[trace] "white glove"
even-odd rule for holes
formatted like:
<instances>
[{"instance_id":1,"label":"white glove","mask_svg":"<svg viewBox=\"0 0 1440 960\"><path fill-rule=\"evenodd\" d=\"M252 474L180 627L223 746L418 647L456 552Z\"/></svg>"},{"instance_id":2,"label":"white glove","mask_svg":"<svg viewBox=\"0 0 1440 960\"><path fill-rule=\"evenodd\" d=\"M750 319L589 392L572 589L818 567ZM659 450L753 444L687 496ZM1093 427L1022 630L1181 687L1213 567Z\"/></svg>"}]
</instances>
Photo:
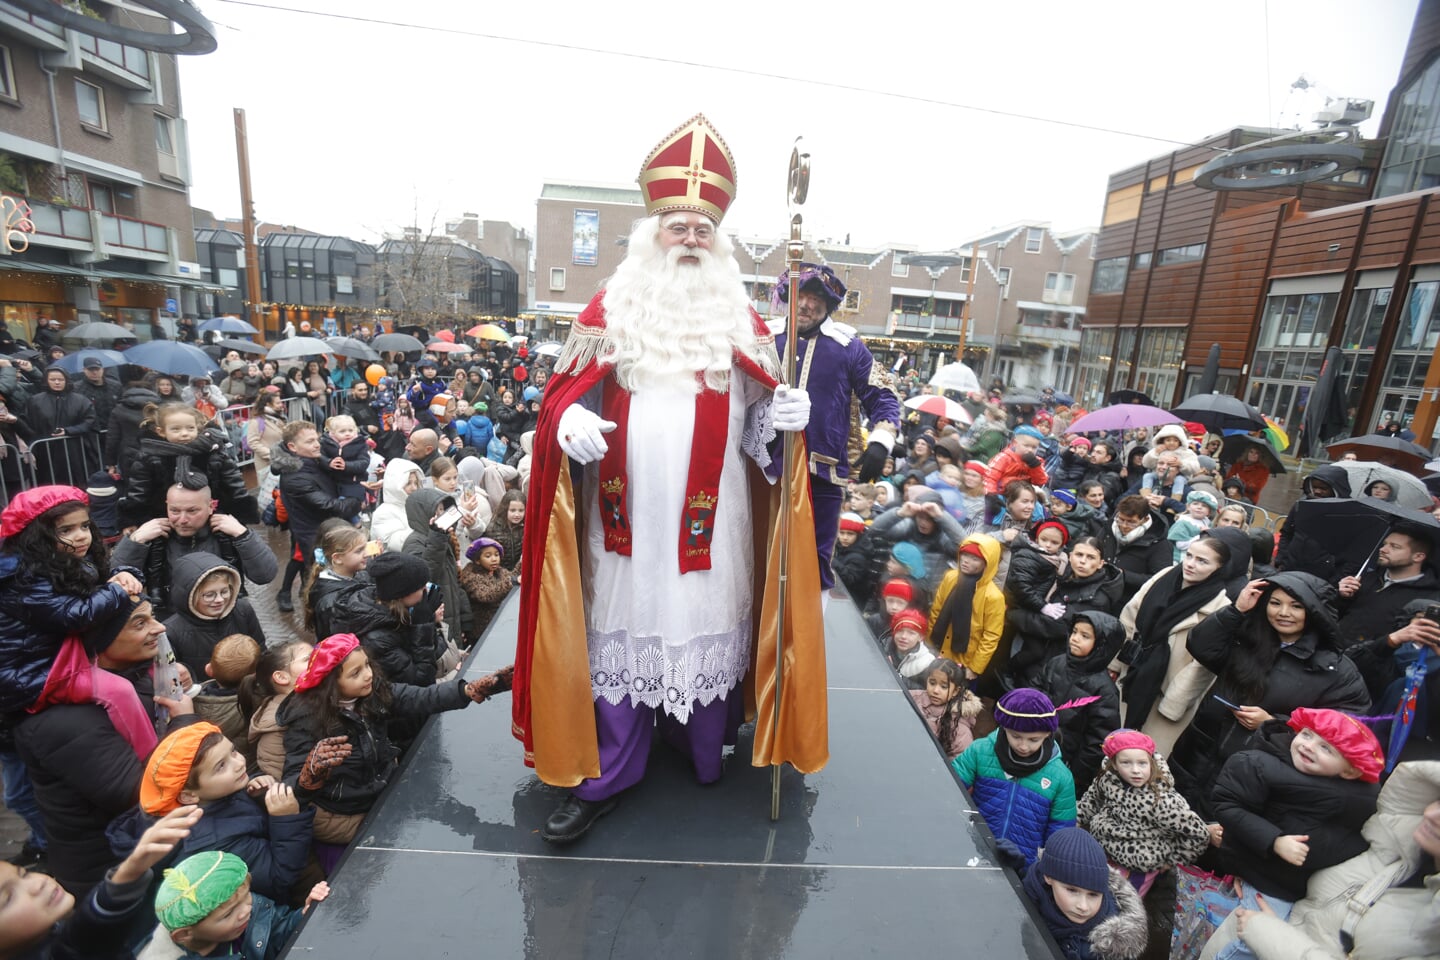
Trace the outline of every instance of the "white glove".
<instances>
[{"instance_id":1,"label":"white glove","mask_svg":"<svg viewBox=\"0 0 1440 960\"><path fill-rule=\"evenodd\" d=\"M557 432L559 445L565 454L581 465L601 460L608 450L608 444L602 435L617 429L617 424L603 419L579 403L573 403L560 416Z\"/></svg>"},{"instance_id":2,"label":"white glove","mask_svg":"<svg viewBox=\"0 0 1440 960\"><path fill-rule=\"evenodd\" d=\"M1056 602L1050 602L1041 607L1041 613L1049 618L1058 620L1066 614L1066 605Z\"/></svg>"},{"instance_id":3,"label":"white glove","mask_svg":"<svg viewBox=\"0 0 1440 960\"><path fill-rule=\"evenodd\" d=\"M790 432L799 432L805 430L810 418L810 401L807 391L786 386L782 384L774 391L772 413L774 426L777 431Z\"/></svg>"}]
</instances>

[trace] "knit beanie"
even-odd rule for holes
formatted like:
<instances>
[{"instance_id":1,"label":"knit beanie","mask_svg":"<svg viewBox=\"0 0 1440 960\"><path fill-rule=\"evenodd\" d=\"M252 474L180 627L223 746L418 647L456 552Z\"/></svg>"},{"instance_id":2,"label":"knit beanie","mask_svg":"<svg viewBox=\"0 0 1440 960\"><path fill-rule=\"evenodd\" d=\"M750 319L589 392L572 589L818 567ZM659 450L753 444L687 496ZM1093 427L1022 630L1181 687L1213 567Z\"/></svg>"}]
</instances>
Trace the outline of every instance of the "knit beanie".
<instances>
[{"instance_id":1,"label":"knit beanie","mask_svg":"<svg viewBox=\"0 0 1440 960\"><path fill-rule=\"evenodd\" d=\"M1066 504L1072 507L1076 506L1078 501L1074 493L1069 490L1061 489L1052 491L1050 495L1052 499Z\"/></svg>"},{"instance_id":2,"label":"knit beanie","mask_svg":"<svg viewBox=\"0 0 1440 960\"><path fill-rule=\"evenodd\" d=\"M964 463L963 469L967 471L973 471L979 474L982 478L988 476L988 465L981 461L977 460L969 460Z\"/></svg>"},{"instance_id":3,"label":"knit beanie","mask_svg":"<svg viewBox=\"0 0 1440 960\"><path fill-rule=\"evenodd\" d=\"M903 627L908 627L924 635L928 633L929 626L927 617L922 611L912 608L907 608L894 615L891 622L891 628L892 634Z\"/></svg>"},{"instance_id":4,"label":"knit beanie","mask_svg":"<svg viewBox=\"0 0 1440 960\"><path fill-rule=\"evenodd\" d=\"M143 596L131 596L129 605L125 604L110 617L93 622L85 634L85 644L87 649L96 653L102 653L115 641L134 615L137 608L148 600Z\"/></svg>"},{"instance_id":5,"label":"knit beanie","mask_svg":"<svg viewBox=\"0 0 1440 960\"><path fill-rule=\"evenodd\" d=\"M911 583L903 579L897 578L887 581L881 590L881 599L892 597L903 600L908 603L915 599L915 591Z\"/></svg>"},{"instance_id":6,"label":"knit beanie","mask_svg":"<svg viewBox=\"0 0 1440 960\"><path fill-rule=\"evenodd\" d=\"M1204 502L1210 507L1212 514L1218 509L1218 501L1214 496L1207 491L1198 489L1192 491L1186 496L1186 504L1198 501Z\"/></svg>"},{"instance_id":7,"label":"knit beanie","mask_svg":"<svg viewBox=\"0 0 1440 960\"><path fill-rule=\"evenodd\" d=\"M1046 520L1035 527L1032 532L1033 538L1038 541L1038 537L1041 532L1047 529L1057 530L1062 539L1062 545L1068 544L1069 536L1069 531L1063 524L1055 520Z\"/></svg>"},{"instance_id":8,"label":"knit beanie","mask_svg":"<svg viewBox=\"0 0 1440 960\"><path fill-rule=\"evenodd\" d=\"M495 548L503 560L504 548L500 543L493 539L486 537L480 537L473 541L465 551L466 557L472 561L477 561L485 548Z\"/></svg>"},{"instance_id":9,"label":"knit beanie","mask_svg":"<svg viewBox=\"0 0 1440 960\"><path fill-rule=\"evenodd\" d=\"M1087 831L1078 827L1069 827L1054 832L1046 841L1037 866L1041 874L1055 882L1072 886L1085 890L1102 893L1108 889L1109 871L1106 855L1100 843Z\"/></svg>"},{"instance_id":10,"label":"knit beanie","mask_svg":"<svg viewBox=\"0 0 1440 960\"><path fill-rule=\"evenodd\" d=\"M1014 435L1030 437L1040 440L1044 440L1044 434L1033 426L1027 424L1017 427L1014 431Z\"/></svg>"},{"instance_id":11,"label":"knit beanie","mask_svg":"<svg viewBox=\"0 0 1440 960\"><path fill-rule=\"evenodd\" d=\"M1295 731L1310 729L1333 747L1360 773L1360 780L1369 783L1377 783L1384 768L1384 756L1380 743L1370 728L1351 715L1335 710L1300 707L1291 712L1288 724Z\"/></svg>"},{"instance_id":12,"label":"knit beanie","mask_svg":"<svg viewBox=\"0 0 1440 960\"><path fill-rule=\"evenodd\" d=\"M997 704L994 716L999 726L1018 733L1047 732L1053 733L1059 728L1055 706L1046 694L1033 688L1021 687L1012 690L1001 697Z\"/></svg>"},{"instance_id":13,"label":"knit beanie","mask_svg":"<svg viewBox=\"0 0 1440 960\"><path fill-rule=\"evenodd\" d=\"M429 581L429 568L427 563L419 557L404 552L386 552L371 560L368 565L370 575L375 584L375 593L378 600L385 601L399 599L425 587Z\"/></svg>"},{"instance_id":14,"label":"knit beanie","mask_svg":"<svg viewBox=\"0 0 1440 960\"><path fill-rule=\"evenodd\" d=\"M846 512L841 515L839 521L839 531L863 532L865 529L865 524L863 519L859 514L852 512Z\"/></svg>"},{"instance_id":15,"label":"knit beanie","mask_svg":"<svg viewBox=\"0 0 1440 960\"><path fill-rule=\"evenodd\" d=\"M919 547L911 543L902 542L895 545L892 549L892 557L903 565L911 576L918 580L926 577L927 571L923 555Z\"/></svg>"},{"instance_id":16,"label":"knit beanie","mask_svg":"<svg viewBox=\"0 0 1440 960\"><path fill-rule=\"evenodd\" d=\"M1072 448L1079 447L1092 448L1092 442L1089 438L1082 436L1078 436L1071 439L1070 444Z\"/></svg>"},{"instance_id":17,"label":"knit beanie","mask_svg":"<svg viewBox=\"0 0 1440 960\"><path fill-rule=\"evenodd\" d=\"M211 722L203 721L175 729L159 742L147 761L140 786L140 805L148 815L159 817L166 815L180 806L179 796L186 786L204 740L211 734L223 736L221 729Z\"/></svg>"},{"instance_id":18,"label":"knit beanie","mask_svg":"<svg viewBox=\"0 0 1440 960\"><path fill-rule=\"evenodd\" d=\"M1114 758L1121 751L1132 749L1141 749L1153 757L1156 751L1156 744L1152 738L1137 730L1126 728L1120 728L1107 735L1102 744L1102 749L1106 757Z\"/></svg>"}]
</instances>

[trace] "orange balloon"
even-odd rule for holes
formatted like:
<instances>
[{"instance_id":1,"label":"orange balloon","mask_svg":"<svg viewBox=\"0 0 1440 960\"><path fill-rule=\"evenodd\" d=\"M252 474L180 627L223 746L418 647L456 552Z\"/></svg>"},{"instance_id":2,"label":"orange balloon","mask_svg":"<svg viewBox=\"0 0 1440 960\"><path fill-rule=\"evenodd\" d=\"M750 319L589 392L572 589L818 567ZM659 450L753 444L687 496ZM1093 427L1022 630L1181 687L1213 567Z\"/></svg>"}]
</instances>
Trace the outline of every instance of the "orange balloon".
<instances>
[{"instance_id":1,"label":"orange balloon","mask_svg":"<svg viewBox=\"0 0 1440 960\"><path fill-rule=\"evenodd\" d=\"M369 365L366 369L365 377L367 382L372 386L378 386L380 381L386 374L386 369L382 364L375 363Z\"/></svg>"}]
</instances>

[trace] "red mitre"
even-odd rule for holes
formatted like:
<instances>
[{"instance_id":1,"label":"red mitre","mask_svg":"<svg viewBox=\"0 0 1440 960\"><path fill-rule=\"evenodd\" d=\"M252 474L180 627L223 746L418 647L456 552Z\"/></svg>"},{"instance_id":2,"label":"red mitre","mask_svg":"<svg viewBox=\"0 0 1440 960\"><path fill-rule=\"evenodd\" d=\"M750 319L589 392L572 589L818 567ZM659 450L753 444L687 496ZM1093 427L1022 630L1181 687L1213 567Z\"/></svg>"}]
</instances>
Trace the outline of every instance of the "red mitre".
<instances>
[{"instance_id":1,"label":"red mitre","mask_svg":"<svg viewBox=\"0 0 1440 960\"><path fill-rule=\"evenodd\" d=\"M733 157L722 138L703 114L698 114L671 133L651 152L638 176L647 213L651 216L676 211L699 212L719 224L736 194L736 180Z\"/></svg>"}]
</instances>

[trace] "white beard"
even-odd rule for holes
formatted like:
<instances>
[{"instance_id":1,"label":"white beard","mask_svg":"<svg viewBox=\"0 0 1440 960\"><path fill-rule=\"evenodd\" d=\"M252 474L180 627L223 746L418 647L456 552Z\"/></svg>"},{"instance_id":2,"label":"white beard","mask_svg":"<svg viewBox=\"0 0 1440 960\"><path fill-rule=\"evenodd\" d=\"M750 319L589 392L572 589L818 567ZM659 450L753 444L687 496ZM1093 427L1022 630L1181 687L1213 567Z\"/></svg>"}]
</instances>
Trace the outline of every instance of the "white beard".
<instances>
[{"instance_id":1,"label":"white beard","mask_svg":"<svg viewBox=\"0 0 1440 960\"><path fill-rule=\"evenodd\" d=\"M729 238L717 234L710 251L679 246L663 250L658 243L659 218L642 219L630 236L629 254L606 285L604 297L606 342L597 359L614 363L618 382L627 390L649 387L679 388L698 394L702 384L719 392L728 391L735 349L756 358L760 353L747 298ZM684 256L697 256L699 264L679 263Z\"/></svg>"}]
</instances>

